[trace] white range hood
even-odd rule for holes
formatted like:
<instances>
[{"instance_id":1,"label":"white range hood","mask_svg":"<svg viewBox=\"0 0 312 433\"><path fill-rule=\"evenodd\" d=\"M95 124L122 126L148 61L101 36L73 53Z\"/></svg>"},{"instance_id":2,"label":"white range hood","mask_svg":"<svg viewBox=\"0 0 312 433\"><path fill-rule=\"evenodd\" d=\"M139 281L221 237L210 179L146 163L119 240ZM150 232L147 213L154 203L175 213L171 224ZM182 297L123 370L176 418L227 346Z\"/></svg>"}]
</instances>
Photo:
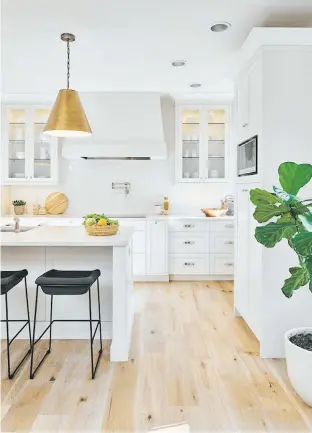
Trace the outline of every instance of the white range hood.
<instances>
[{"instance_id":1,"label":"white range hood","mask_svg":"<svg viewBox=\"0 0 312 433\"><path fill-rule=\"evenodd\" d=\"M66 138L63 142L62 155L66 158L73 159L77 158L90 159L124 159L129 160L138 159L165 159L167 155L166 145L164 137L160 95L156 93L89 92L79 94L92 130L92 136L85 138Z\"/></svg>"}]
</instances>

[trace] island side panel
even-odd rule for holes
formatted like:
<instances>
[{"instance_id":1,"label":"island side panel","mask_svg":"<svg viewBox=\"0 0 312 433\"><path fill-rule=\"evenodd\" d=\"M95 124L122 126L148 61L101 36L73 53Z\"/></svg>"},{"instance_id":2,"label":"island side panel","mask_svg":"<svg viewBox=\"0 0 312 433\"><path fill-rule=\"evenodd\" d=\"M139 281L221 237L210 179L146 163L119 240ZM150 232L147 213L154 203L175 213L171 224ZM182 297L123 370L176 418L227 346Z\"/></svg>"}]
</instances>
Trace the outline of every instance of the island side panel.
<instances>
[{"instance_id":1,"label":"island side panel","mask_svg":"<svg viewBox=\"0 0 312 433\"><path fill-rule=\"evenodd\" d=\"M113 308L112 341L110 353L110 358L112 362L127 361L129 357L129 351L131 340L133 317L133 286L132 245L122 247L113 247Z\"/></svg>"},{"instance_id":2,"label":"island side panel","mask_svg":"<svg viewBox=\"0 0 312 433\"><path fill-rule=\"evenodd\" d=\"M45 247L1 247L1 271L28 269L27 281L30 313L31 320L33 319L36 287L35 281L38 276L45 272ZM9 319L27 319L24 281L22 281L15 287L8 292ZM44 299L39 299L38 312L37 317L39 322L44 322L46 319L46 312ZM22 323L10 323L9 328L12 337L17 331L21 327ZM1 296L1 318L5 319L5 301L4 296ZM18 338L27 339L29 338L27 329L24 329ZM2 322L1 327L2 336L4 339L5 333L5 324Z\"/></svg>"},{"instance_id":3,"label":"island side panel","mask_svg":"<svg viewBox=\"0 0 312 433\"><path fill-rule=\"evenodd\" d=\"M113 247L73 247L46 247L46 265L47 269L71 270L91 270L98 269L102 272L99 279L100 289L102 328L103 339L112 339L112 291ZM89 304L88 293L83 295L73 296L55 296L53 300L53 319L89 319ZM84 323L75 322L71 323L57 323L53 324L53 338L62 339L87 339L90 337L89 332L89 323ZM97 288L96 283L91 288L92 312L93 320L98 318ZM49 315L50 307L50 297L41 293L40 296L45 296L47 315ZM99 332L97 332L96 339L99 339Z\"/></svg>"}]
</instances>

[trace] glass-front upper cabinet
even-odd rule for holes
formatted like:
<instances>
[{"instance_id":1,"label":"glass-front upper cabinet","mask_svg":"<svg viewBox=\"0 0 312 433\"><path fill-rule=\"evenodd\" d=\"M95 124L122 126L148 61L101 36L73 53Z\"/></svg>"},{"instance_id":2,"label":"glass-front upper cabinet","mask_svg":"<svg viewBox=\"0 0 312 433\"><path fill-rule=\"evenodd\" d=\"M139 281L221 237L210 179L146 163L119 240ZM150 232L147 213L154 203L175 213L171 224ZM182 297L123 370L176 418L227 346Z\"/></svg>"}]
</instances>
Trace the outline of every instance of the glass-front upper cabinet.
<instances>
[{"instance_id":1,"label":"glass-front upper cabinet","mask_svg":"<svg viewBox=\"0 0 312 433\"><path fill-rule=\"evenodd\" d=\"M223 182L227 180L228 134L228 106L212 106L202 105L200 106L177 106L176 121L177 128L176 135L177 139L176 150L176 180L179 182Z\"/></svg>"},{"instance_id":2,"label":"glass-front upper cabinet","mask_svg":"<svg viewBox=\"0 0 312 433\"><path fill-rule=\"evenodd\" d=\"M3 183L8 185L21 184L53 184L57 183L57 139L45 136L42 133L50 112L50 107L34 106L15 107L11 106L3 106L3 135L2 139L3 171L4 178Z\"/></svg>"}]
</instances>

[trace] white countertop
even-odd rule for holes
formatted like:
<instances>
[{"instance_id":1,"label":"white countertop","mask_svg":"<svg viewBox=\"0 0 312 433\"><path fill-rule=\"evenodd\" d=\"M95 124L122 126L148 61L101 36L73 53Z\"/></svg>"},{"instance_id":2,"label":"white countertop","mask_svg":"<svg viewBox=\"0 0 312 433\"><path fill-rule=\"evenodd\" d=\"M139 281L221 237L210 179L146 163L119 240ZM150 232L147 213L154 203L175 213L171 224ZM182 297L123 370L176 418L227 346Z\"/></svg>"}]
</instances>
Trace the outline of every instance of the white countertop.
<instances>
[{"instance_id":1,"label":"white countertop","mask_svg":"<svg viewBox=\"0 0 312 433\"><path fill-rule=\"evenodd\" d=\"M197 214L174 214L164 215L148 214L144 216L127 215L127 214L114 217L115 219L119 219L143 220L149 220L184 219L202 219L211 221L216 220L234 220L235 218L234 216L212 217L207 217L201 212ZM58 215L49 215L51 214L43 215L37 215L27 214L19 216L20 220L32 218L37 219L43 220L48 219L74 219L83 220L83 217L64 214ZM7 222L9 220L14 224L13 217L14 219L14 215L4 215L0 220Z\"/></svg>"},{"instance_id":2,"label":"white countertop","mask_svg":"<svg viewBox=\"0 0 312 433\"><path fill-rule=\"evenodd\" d=\"M129 245L133 235L133 227L122 227L116 235L110 236L89 236L84 227L62 227L40 226L26 232L14 233L2 232L0 235L1 245L2 247L9 246L82 246L117 247L121 247Z\"/></svg>"}]
</instances>

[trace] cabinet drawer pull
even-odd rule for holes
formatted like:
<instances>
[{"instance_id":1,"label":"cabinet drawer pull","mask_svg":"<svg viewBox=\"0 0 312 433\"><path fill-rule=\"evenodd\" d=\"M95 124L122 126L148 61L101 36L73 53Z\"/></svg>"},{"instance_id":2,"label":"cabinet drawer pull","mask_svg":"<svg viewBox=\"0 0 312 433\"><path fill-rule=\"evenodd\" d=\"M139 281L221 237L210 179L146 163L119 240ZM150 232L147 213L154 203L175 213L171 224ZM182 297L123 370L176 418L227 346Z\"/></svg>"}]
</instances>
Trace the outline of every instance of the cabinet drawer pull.
<instances>
[{"instance_id":1,"label":"cabinet drawer pull","mask_svg":"<svg viewBox=\"0 0 312 433\"><path fill-rule=\"evenodd\" d=\"M184 241L183 243L187 245L192 245L196 243L193 241Z\"/></svg>"},{"instance_id":2,"label":"cabinet drawer pull","mask_svg":"<svg viewBox=\"0 0 312 433\"><path fill-rule=\"evenodd\" d=\"M192 224L186 224L182 226L185 228L192 228L196 227Z\"/></svg>"},{"instance_id":3,"label":"cabinet drawer pull","mask_svg":"<svg viewBox=\"0 0 312 433\"><path fill-rule=\"evenodd\" d=\"M193 266L196 264L193 262L186 262L185 261L184 266Z\"/></svg>"},{"instance_id":4,"label":"cabinet drawer pull","mask_svg":"<svg viewBox=\"0 0 312 433\"><path fill-rule=\"evenodd\" d=\"M234 228L234 225L232 224L229 224L225 225L225 228Z\"/></svg>"},{"instance_id":5,"label":"cabinet drawer pull","mask_svg":"<svg viewBox=\"0 0 312 433\"><path fill-rule=\"evenodd\" d=\"M242 189L242 192L248 192L248 189Z\"/></svg>"},{"instance_id":6,"label":"cabinet drawer pull","mask_svg":"<svg viewBox=\"0 0 312 433\"><path fill-rule=\"evenodd\" d=\"M232 267L233 265L233 263L225 263L225 266Z\"/></svg>"},{"instance_id":7,"label":"cabinet drawer pull","mask_svg":"<svg viewBox=\"0 0 312 433\"><path fill-rule=\"evenodd\" d=\"M229 245L233 245L234 243L234 241L226 241L225 244Z\"/></svg>"}]
</instances>

